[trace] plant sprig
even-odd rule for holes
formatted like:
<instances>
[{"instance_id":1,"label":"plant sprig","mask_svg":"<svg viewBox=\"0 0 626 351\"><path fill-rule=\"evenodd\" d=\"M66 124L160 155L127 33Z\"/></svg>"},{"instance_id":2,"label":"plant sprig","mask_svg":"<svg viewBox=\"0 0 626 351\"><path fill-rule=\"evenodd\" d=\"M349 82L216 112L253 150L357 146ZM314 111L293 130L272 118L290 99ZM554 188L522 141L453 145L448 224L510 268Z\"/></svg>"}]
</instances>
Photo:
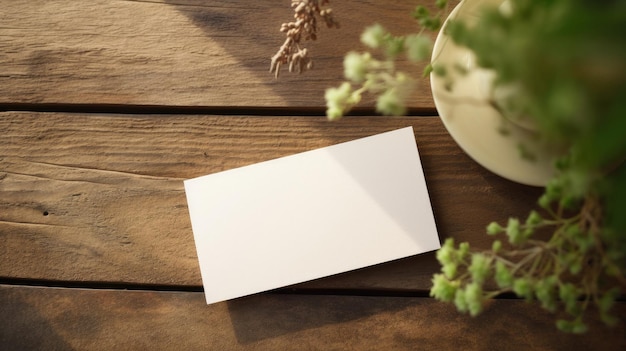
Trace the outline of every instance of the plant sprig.
<instances>
[{"instance_id":1,"label":"plant sprig","mask_svg":"<svg viewBox=\"0 0 626 351\"><path fill-rule=\"evenodd\" d=\"M564 209L558 198L542 201L544 216L533 210L524 221L511 217L505 226L493 222L486 227L486 234L497 237L493 242L491 250L471 251L470 244L465 242L456 247L453 238L448 238L437 254L437 259L443 267L441 273L434 275L431 296L443 301L454 303L459 311L468 312L474 316L482 312L485 300L510 291L528 300L537 299L543 308L554 313L560 310L569 317L556 320L557 328L578 334L587 330L584 320L585 313L592 302L597 306L602 321L611 326L619 320L609 312L626 281L618 263L607 254L601 235L601 227L598 222L601 206L596 197L586 197L576 211ZM551 233L549 240L541 240L534 237L543 233ZM548 189L547 194L555 191Z\"/></svg>"},{"instance_id":2,"label":"plant sprig","mask_svg":"<svg viewBox=\"0 0 626 351\"><path fill-rule=\"evenodd\" d=\"M504 225L494 222L486 226L486 234L494 237L491 250L473 250L466 241L457 245L450 237L436 254L442 270L432 277L431 297L455 304L458 310L474 316L482 312L488 299L509 291L527 300L537 301L543 308L560 315L555 325L565 332L580 333L587 331L585 316L591 305L596 307L602 321L608 325L615 325L619 320L610 312L615 300L626 291L626 217L623 212L626 207L626 64L626 37L621 34L626 17L622 2L595 3L583 0L508 0L507 7L483 7L478 23L470 26L462 20L451 20L443 30L456 44L467 48L475 55L477 66L493 71L495 76L490 97L485 101L469 101L490 106L505 119L531 117L541 142L559 143L564 149L563 155L555 164L555 176L547 185L543 194L525 219L511 218ZM466 75L461 66L446 66L430 60L433 43L425 32L438 30L448 14L449 1L434 0L437 11L433 14L423 5L411 12L420 27L415 34L395 36L378 24L366 28L360 39L372 52L349 52L344 59L345 83L326 91L327 117L331 120L339 119L359 102L365 92L377 95L376 110L388 116L406 113L406 102L415 83L411 76L396 69L395 61L404 54L412 62L428 63L423 75L435 74L447 79L446 89L453 92L455 74ZM533 158L522 145L519 157ZM514 92L495 98L497 89Z\"/></svg>"},{"instance_id":3,"label":"plant sprig","mask_svg":"<svg viewBox=\"0 0 626 351\"><path fill-rule=\"evenodd\" d=\"M419 32L403 36L395 36L380 24L375 24L366 28L360 38L361 42L371 50L381 52L383 59L376 59L374 54L370 52L359 53L354 51L349 52L344 59L344 75L347 80L337 88L328 88L325 96L327 104L326 114L329 120L338 120L360 102L364 93L369 93L377 96L376 105L376 111L385 115L402 115L407 113L406 103L417 82L408 74L397 70L395 61L404 54L409 61L415 63L428 62L432 51L433 41L424 31L435 31L441 28L441 18L448 13L448 0L436 0L438 11L433 15L424 5L417 6L412 14L421 28ZM423 75L428 75L432 66L428 65Z\"/></svg>"},{"instance_id":4,"label":"plant sprig","mask_svg":"<svg viewBox=\"0 0 626 351\"><path fill-rule=\"evenodd\" d=\"M294 10L294 17L295 21L282 24L280 29L286 36L285 42L271 59L270 72L275 74L275 77L278 78L282 65L288 65L289 72L296 72L301 73L313 67L313 62L309 55L308 49L303 46L302 42L309 40L317 40L318 30L318 18L322 19L328 28L339 28L339 22L334 19L332 9L323 7L329 4L329 0L291 0L291 6Z\"/></svg>"}]
</instances>

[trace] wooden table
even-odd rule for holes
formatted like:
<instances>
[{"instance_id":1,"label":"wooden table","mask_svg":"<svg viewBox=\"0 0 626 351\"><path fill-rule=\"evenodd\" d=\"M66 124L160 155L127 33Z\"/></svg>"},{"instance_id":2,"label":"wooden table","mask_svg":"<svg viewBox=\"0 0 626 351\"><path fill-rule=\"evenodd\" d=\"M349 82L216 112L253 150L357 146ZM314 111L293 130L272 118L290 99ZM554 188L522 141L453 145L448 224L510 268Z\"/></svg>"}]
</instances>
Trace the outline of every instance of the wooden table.
<instances>
[{"instance_id":1,"label":"wooden table","mask_svg":"<svg viewBox=\"0 0 626 351\"><path fill-rule=\"evenodd\" d=\"M268 72L269 58L284 40L278 26L292 17L287 1L248 0L115 0L0 0L0 248L0 350L287 350L542 349L626 349L626 302L615 307L623 323L609 330L591 316L589 334L577 337L555 331L553 315L517 299L494 299L479 318L471 318L428 296L431 275L439 269L433 252L270 292L207 306L204 298L182 180L413 125L441 239L452 237L480 248L491 247L483 228L490 221L525 215L541 190L515 184L488 172L463 153L447 133L436 114L426 80L415 94L410 117L386 118L374 115L370 103L356 115L334 124L324 119L323 89L341 82L343 53L359 47L358 37L363 27L376 20L402 34L415 28L408 14L416 1L333 1L342 30L321 30L320 41L309 45L317 67L303 76L284 74L276 81Z\"/></svg>"}]
</instances>

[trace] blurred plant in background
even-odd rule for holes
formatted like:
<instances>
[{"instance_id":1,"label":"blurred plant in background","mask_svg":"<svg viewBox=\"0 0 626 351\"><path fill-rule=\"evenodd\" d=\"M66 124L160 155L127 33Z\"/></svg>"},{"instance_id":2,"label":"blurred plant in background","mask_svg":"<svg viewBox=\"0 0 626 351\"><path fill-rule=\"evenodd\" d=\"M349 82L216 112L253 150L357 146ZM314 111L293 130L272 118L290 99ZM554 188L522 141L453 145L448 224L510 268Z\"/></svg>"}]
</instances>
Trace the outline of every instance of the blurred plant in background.
<instances>
[{"instance_id":1,"label":"blurred plant in background","mask_svg":"<svg viewBox=\"0 0 626 351\"><path fill-rule=\"evenodd\" d=\"M562 145L565 151L554 166L556 175L547 184L536 209L531 209L526 219L511 218L505 224L493 223L487 225L486 234L494 236L492 249L483 251L472 250L469 243L456 243L449 237L436 255L443 269L433 277L431 296L455 304L459 311L476 315L481 312L487 299L509 291L527 300L536 300L545 309L559 314L556 324L563 331L578 333L586 331L585 312L594 304L601 319L608 325L614 325L619 320L609 312L616 299L626 291L626 115L626 37L622 34L626 19L626 1L561 0L509 0L501 7L502 2L490 1L482 8L476 22L471 24L452 17L442 30L458 45L468 48L475 56L477 65L494 73L489 99L477 102L493 107L505 119L531 118L540 142ZM376 111L386 115L406 114L406 105L416 80L414 75L396 70L396 60L402 56L415 63L426 63L425 75L433 74L448 80L447 89L453 90L455 78L467 74L463 67L439 64L436 57L431 60L432 48L431 33L440 29L450 11L448 0L434 0L433 10L419 5L411 14L417 22L418 33L397 37L378 24L365 28L360 41L373 52L349 52L344 59L345 83L326 91L327 117L331 120L339 119L361 101L362 95L368 93L376 96ZM512 93L496 94L503 89Z\"/></svg>"}]
</instances>

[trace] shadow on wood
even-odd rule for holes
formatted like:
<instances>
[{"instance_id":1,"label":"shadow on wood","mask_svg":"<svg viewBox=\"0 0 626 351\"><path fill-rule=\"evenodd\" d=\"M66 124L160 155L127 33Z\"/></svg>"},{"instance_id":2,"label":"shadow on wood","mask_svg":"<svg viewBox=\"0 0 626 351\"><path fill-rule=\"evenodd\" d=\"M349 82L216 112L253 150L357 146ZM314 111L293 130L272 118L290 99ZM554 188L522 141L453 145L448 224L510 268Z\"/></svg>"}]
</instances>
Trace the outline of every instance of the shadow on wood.
<instances>
[{"instance_id":1,"label":"shadow on wood","mask_svg":"<svg viewBox=\"0 0 626 351\"><path fill-rule=\"evenodd\" d=\"M359 39L364 28L376 22L385 26L396 35L411 33L418 29L417 24L409 14L418 2L412 1L386 1L383 7L378 1L360 1L358 4L338 1L331 2L330 6L340 24L340 28L327 28L320 19L319 24L318 41L303 41L302 45L307 48L314 63L314 68L301 74L289 73L286 66L282 68L280 79L276 79L269 73L270 59L284 42L285 34L279 31L281 23L294 21L293 12L288 2L278 2L262 1L251 2L242 0L206 6L205 2L197 0L165 0L166 4L171 4L184 14L213 41L217 42L222 48L238 61L240 67L225 67L233 76L242 71L254 74L258 82L238 82L245 84L256 84L260 82L289 105L302 107L321 106L325 104L323 97L325 88L338 85L343 79L343 56L351 50L365 50ZM411 105L420 108L429 107L434 109L428 79L421 79L421 83L414 94ZM415 66L399 59L399 69L417 73L413 75L419 77L424 65Z\"/></svg>"},{"instance_id":2,"label":"shadow on wood","mask_svg":"<svg viewBox=\"0 0 626 351\"><path fill-rule=\"evenodd\" d=\"M2 349L7 351L14 350L71 350L73 349L55 330L49 319L41 315L39 310L31 304L24 300L20 294L13 290L7 289L0 289L0 304L2 312L2 320L0 330L0 343Z\"/></svg>"},{"instance_id":3,"label":"shadow on wood","mask_svg":"<svg viewBox=\"0 0 626 351\"><path fill-rule=\"evenodd\" d=\"M227 302L233 328L239 343L248 344L289 334L296 334L302 331L315 329L334 324L341 324L362 319L383 313L392 313L401 311L411 306L418 306L426 300L403 298L353 297L341 297L325 295L309 295L305 298L301 295L260 294L233 300Z\"/></svg>"}]
</instances>

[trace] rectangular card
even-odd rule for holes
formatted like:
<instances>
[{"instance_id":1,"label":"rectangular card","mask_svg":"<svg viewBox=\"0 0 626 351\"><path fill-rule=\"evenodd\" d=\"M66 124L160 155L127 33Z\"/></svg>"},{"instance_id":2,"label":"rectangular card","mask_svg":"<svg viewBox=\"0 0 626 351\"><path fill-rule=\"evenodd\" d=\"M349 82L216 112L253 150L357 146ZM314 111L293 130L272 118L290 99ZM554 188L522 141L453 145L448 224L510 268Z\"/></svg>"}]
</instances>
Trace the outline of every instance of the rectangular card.
<instances>
[{"instance_id":1,"label":"rectangular card","mask_svg":"<svg viewBox=\"0 0 626 351\"><path fill-rule=\"evenodd\" d=\"M438 249L440 245L412 126L356 140L188 180L184 183L207 304L219 302Z\"/></svg>"}]
</instances>

